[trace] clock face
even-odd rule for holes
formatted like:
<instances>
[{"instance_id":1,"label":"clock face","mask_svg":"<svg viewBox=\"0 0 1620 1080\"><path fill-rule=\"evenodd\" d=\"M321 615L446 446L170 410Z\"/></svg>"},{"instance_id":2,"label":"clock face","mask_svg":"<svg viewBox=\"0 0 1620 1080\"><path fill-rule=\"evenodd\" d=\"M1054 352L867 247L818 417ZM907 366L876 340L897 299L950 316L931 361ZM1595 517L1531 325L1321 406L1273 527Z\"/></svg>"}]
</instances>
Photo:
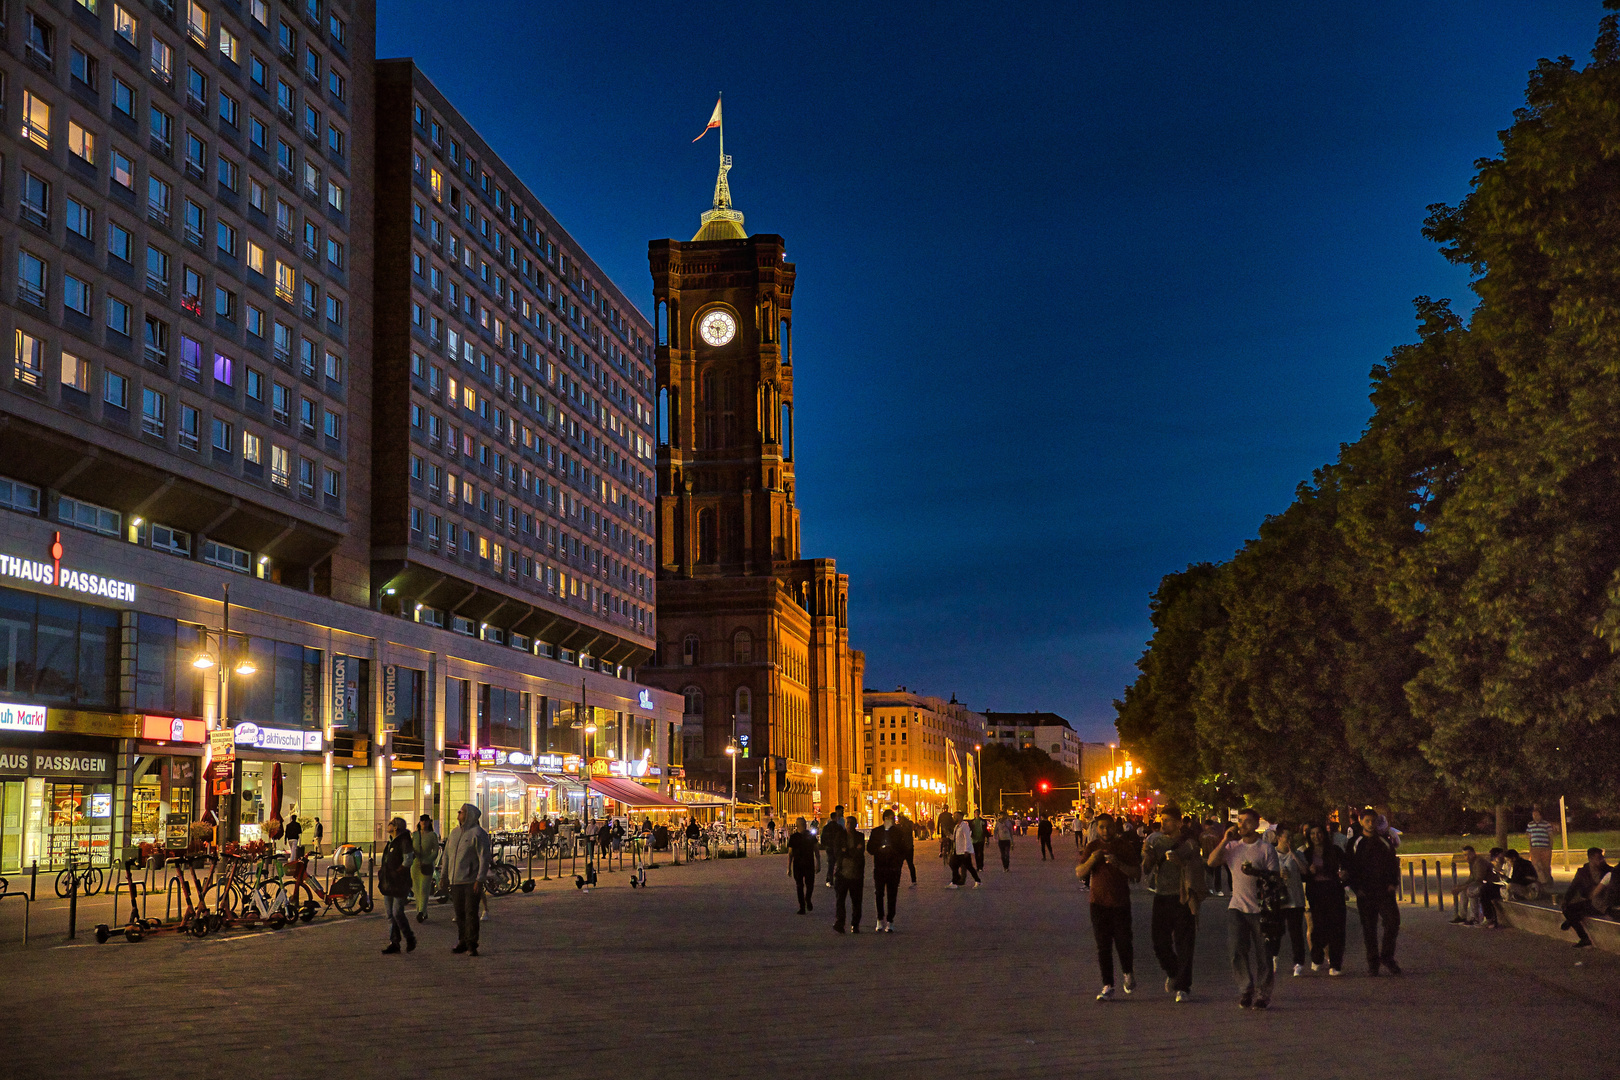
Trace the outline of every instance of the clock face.
<instances>
[{"instance_id":1,"label":"clock face","mask_svg":"<svg viewBox=\"0 0 1620 1080\"><path fill-rule=\"evenodd\" d=\"M723 346L732 340L736 332L736 321L730 313L717 308L704 315L700 324L700 333L703 340L710 346Z\"/></svg>"}]
</instances>

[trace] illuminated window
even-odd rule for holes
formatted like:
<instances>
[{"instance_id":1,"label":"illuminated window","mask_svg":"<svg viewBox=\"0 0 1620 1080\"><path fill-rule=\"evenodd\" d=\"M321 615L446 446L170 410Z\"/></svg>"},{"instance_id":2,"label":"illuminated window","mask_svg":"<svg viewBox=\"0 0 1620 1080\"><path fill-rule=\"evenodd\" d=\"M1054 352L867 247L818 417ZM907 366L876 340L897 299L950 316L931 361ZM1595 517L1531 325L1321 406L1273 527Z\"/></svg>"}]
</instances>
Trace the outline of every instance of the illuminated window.
<instances>
[{"instance_id":1,"label":"illuminated window","mask_svg":"<svg viewBox=\"0 0 1620 1080\"><path fill-rule=\"evenodd\" d=\"M46 101L25 89L23 96L23 119L21 133L23 137L46 149L50 147L50 131L51 107Z\"/></svg>"}]
</instances>

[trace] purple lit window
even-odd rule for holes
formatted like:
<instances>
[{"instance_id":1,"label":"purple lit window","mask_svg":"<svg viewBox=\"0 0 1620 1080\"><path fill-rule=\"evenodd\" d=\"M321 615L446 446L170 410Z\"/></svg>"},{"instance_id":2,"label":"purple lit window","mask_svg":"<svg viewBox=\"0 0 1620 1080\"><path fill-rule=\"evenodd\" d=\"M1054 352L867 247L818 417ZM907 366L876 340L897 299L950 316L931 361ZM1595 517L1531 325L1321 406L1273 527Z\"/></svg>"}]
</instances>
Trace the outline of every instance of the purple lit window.
<instances>
[{"instance_id":1,"label":"purple lit window","mask_svg":"<svg viewBox=\"0 0 1620 1080\"><path fill-rule=\"evenodd\" d=\"M228 386L234 386L233 360L225 355L216 353L214 360L214 378L216 382Z\"/></svg>"}]
</instances>

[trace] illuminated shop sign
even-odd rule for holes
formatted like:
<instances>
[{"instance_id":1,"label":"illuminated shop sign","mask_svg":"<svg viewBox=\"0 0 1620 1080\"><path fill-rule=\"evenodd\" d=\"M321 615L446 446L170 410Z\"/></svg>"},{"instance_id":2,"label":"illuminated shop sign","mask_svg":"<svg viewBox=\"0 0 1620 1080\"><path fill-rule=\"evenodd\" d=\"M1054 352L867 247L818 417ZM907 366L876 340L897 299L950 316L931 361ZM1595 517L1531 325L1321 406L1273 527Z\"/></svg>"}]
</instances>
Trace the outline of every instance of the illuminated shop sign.
<instances>
[{"instance_id":1,"label":"illuminated shop sign","mask_svg":"<svg viewBox=\"0 0 1620 1080\"><path fill-rule=\"evenodd\" d=\"M234 727L235 744L261 750L287 752L321 752L323 748L322 732L261 726L250 722L242 722Z\"/></svg>"},{"instance_id":2,"label":"illuminated shop sign","mask_svg":"<svg viewBox=\"0 0 1620 1080\"><path fill-rule=\"evenodd\" d=\"M46 707L33 705L0 702L0 731L12 731L43 732L46 728Z\"/></svg>"},{"instance_id":3,"label":"illuminated shop sign","mask_svg":"<svg viewBox=\"0 0 1620 1080\"><path fill-rule=\"evenodd\" d=\"M149 741L174 743L201 744L207 740L208 734L205 722L201 720L162 716L146 715L141 718L141 738Z\"/></svg>"},{"instance_id":4,"label":"illuminated shop sign","mask_svg":"<svg viewBox=\"0 0 1620 1080\"><path fill-rule=\"evenodd\" d=\"M639 707L646 710L651 710L655 707L649 690L643 689L639 695Z\"/></svg>"},{"instance_id":5,"label":"illuminated shop sign","mask_svg":"<svg viewBox=\"0 0 1620 1080\"><path fill-rule=\"evenodd\" d=\"M8 577L43 585L52 585L71 591L131 603L136 599L136 587L133 583L117 580L62 566L63 547L60 532L56 532L50 550L50 561L37 561L0 553L0 577Z\"/></svg>"}]
</instances>

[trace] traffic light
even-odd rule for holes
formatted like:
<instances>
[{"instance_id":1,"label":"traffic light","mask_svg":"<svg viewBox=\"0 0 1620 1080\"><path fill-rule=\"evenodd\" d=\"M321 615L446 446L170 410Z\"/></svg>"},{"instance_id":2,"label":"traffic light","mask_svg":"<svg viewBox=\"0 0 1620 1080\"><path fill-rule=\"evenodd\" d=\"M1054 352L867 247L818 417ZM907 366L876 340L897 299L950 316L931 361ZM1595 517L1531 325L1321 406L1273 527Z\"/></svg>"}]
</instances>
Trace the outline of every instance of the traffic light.
<instances>
[{"instance_id":1,"label":"traffic light","mask_svg":"<svg viewBox=\"0 0 1620 1080\"><path fill-rule=\"evenodd\" d=\"M1051 786L1049 782L1045 780L1043 780L1038 783L1039 792L1043 795L1049 792Z\"/></svg>"}]
</instances>

